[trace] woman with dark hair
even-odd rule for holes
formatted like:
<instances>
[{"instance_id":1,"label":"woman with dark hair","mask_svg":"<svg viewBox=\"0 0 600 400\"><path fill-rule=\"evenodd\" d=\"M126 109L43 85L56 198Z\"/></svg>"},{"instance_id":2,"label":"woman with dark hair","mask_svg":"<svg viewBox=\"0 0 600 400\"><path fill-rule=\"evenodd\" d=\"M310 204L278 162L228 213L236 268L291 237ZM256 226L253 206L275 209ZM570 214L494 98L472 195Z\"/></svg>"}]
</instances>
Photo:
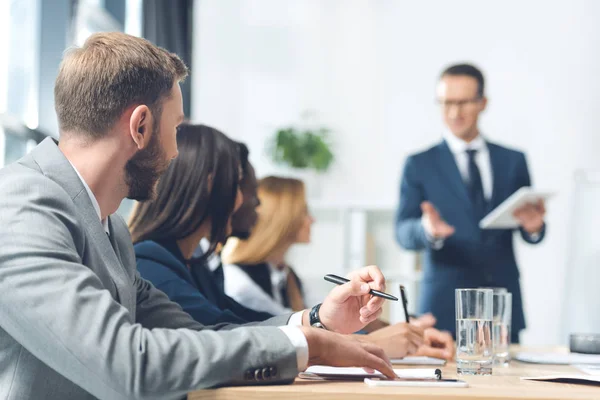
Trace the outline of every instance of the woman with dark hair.
<instances>
[{"instance_id":1,"label":"woman with dark hair","mask_svg":"<svg viewBox=\"0 0 600 400\"><path fill-rule=\"evenodd\" d=\"M218 290L204 263L220 243L224 243L231 231L231 216L242 203L243 198L239 184L241 172L240 145L217 130L208 126L184 124L180 127L177 136L179 155L171 164L158 183L156 196L154 200L136 204L129 222L139 273L176 302L199 322L209 325L222 322L242 323L267 319L273 315L247 309L222 294L223 301L218 304L210 301ZM208 238L207 249L201 257L192 257L202 238Z\"/></svg>"}]
</instances>

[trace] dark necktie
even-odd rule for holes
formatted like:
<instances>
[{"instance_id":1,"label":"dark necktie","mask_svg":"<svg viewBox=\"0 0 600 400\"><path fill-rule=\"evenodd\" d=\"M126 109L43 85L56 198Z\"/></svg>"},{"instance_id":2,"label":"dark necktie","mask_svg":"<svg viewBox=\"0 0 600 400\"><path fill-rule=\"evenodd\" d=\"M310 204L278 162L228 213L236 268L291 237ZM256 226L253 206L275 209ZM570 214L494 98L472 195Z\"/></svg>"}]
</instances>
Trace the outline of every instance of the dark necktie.
<instances>
[{"instance_id":1,"label":"dark necktie","mask_svg":"<svg viewBox=\"0 0 600 400\"><path fill-rule=\"evenodd\" d=\"M480 171L475 161L477 150L467 150L468 160L468 167L469 177L468 186L469 194L473 204L477 221L480 221L485 215L486 207L486 203L484 195L482 181Z\"/></svg>"}]
</instances>

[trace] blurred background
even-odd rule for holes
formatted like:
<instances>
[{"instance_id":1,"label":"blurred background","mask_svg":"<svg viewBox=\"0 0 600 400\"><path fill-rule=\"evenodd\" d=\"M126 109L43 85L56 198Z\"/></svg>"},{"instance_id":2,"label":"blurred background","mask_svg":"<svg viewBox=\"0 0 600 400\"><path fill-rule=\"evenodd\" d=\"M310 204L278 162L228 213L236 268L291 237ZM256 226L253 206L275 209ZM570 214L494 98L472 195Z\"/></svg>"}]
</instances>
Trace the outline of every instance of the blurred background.
<instances>
[{"instance_id":1,"label":"blurred background","mask_svg":"<svg viewBox=\"0 0 600 400\"><path fill-rule=\"evenodd\" d=\"M390 292L396 292L398 282L407 285L410 309L415 310L420 278L420 255L400 249L393 236L401 168L407 156L440 140L443 129L440 110L435 103L435 88L440 71L449 64L466 61L478 65L485 73L489 105L480 124L487 139L527 152L534 187L554 191L556 195L547 205L548 234L544 242L534 248L516 240L528 328L521 337L524 344L566 343L567 334L575 329L600 331L600 241L596 232L600 222L600 24L600 2L593 0L453 0L171 0L0 0L0 166L15 161L46 136L58 137L53 101L53 84L62 55L67 47L82 44L93 31L120 31L144 37L180 55L192 69L183 89L186 114L194 122L211 125L250 146L250 157L259 177L271 174L300 176L307 182L310 208L316 220L310 245L293 248L292 266L305 283L309 302L316 303L331 287L321 279L325 273L342 273L371 262L380 266L390 281ZM275 161L270 153L277 131L291 127L300 130L327 131L327 146L334 158L324 171L294 168ZM391 307L386 314L391 321L401 320L403 313ZM126 216L130 206L126 201L120 211Z\"/></svg>"}]
</instances>

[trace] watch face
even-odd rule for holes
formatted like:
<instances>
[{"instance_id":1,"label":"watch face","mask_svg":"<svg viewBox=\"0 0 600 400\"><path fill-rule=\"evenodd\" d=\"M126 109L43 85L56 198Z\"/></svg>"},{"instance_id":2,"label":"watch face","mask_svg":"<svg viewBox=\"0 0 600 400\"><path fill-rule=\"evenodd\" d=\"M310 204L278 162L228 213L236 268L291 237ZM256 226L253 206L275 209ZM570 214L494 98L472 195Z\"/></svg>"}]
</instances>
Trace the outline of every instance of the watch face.
<instances>
[{"instance_id":1,"label":"watch face","mask_svg":"<svg viewBox=\"0 0 600 400\"><path fill-rule=\"evenodd\" d=\"M312 327L324 329L324 325L319 322L315 322L317 323L312 324Z\"/></svg>"}]
</instances>

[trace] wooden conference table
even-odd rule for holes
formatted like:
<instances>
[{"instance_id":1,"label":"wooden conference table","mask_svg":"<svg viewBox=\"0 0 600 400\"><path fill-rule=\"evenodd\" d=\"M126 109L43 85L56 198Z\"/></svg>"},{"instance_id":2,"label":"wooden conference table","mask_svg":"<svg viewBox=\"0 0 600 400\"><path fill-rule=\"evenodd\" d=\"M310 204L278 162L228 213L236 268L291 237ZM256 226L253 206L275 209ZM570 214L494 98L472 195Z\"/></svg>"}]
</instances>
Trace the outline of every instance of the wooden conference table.
<instances>
[{"instance_id":1,"label":"wooden conference table","mask_svg":"<svg viewBox=\"0 0 600 400\"><path fill-rule=\"evenodd\" d=\"M393 388L377 387L372 388L361 382L344 382L316 381L297 379L293 385L229 387L211 390L203 390L189 393L188 400L229 399L308 399L313 400L328 399L335 400L374 399L378 400L389 399L509 399L534 399L539 400L554 399L600 399L600 386L546 382L524 381L520 380L520 376L533 376L563 373L581 373L571 366L546 365L535 365L512 361L508 368L494 368L492 376L462 376L458 378L469 383L469 388L435 388L397 387ZM449 363L441 369L443 378L457 378L455 363ZM410 368L405 366L396 366L396 368Z\"/></svg>"}]
</instances>

